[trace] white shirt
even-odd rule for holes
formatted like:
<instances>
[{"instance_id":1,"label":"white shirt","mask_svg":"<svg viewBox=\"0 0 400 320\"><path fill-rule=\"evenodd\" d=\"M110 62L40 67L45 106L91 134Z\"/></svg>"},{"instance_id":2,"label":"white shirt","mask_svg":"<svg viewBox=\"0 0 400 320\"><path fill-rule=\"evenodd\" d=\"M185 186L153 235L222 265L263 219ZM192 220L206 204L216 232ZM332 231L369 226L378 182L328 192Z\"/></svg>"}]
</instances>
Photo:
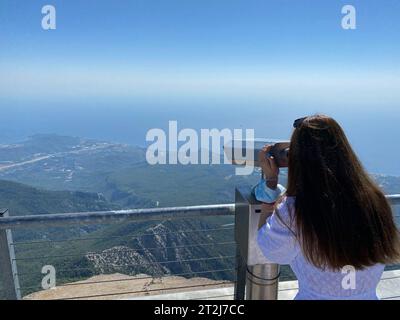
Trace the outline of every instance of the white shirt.
<instances>
[{"instance_id":1,"label":"white shirt","mask_svg":"<svg viewBox=\"0 0 400 320\"><path fill-rule=\"evenodd\" d=\"M384 270L384 265L378 264L363 270L355 270L353 267L354 273L349 272L352 269L343 269L343 273L339 271L322 270L316 267L307 261L302 253L299 243L293 233L295 229L291 218L289 212L294 209L295 197L285 197L278 207L279 217L283 220L281 221L274 212L267 220L265 225L258 231L257 240L259 247L267 259L272 262L280 264L289 264L297 277L299 286L299 290L295 300L311 300L315 299L320 300L331 299L338 300L343 299L374 300L378 299L375 291Z\"/></svg>"}]
</instances>

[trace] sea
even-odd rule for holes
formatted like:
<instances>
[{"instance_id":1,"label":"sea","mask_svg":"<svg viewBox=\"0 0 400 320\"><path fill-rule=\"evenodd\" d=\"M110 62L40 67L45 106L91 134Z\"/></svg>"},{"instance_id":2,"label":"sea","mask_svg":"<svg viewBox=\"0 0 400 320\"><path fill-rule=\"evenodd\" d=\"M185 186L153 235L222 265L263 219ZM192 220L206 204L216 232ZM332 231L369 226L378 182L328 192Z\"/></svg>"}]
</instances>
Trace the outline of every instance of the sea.
<instances>
[{"instance_id":1,"label":"sea","mask_svg":"<svg viewBox=\"0 0 400 320\"><path fill-rule=\"evenodd\" d=\"M21 142L33 134L48 133L83 137L142 146L147 146L146 134L150 129L159 128L168 132L168 121L177 121L178 131L186 128L199 129L254 129L256 138L275 139L290 139L293 121L297 118L314 113L323 113L334 117L343 127L353 147L368 171L374 173L400 176L400 108L397 112L395 107L387 108L351 108L331 106L319 106L285 105L278 102L231 101L191 99L174 99L134 101L119 101L115 99L96 101L69 100L65 101L32 101L0 99L0 144Z\"/></svg>"}]
</instances>

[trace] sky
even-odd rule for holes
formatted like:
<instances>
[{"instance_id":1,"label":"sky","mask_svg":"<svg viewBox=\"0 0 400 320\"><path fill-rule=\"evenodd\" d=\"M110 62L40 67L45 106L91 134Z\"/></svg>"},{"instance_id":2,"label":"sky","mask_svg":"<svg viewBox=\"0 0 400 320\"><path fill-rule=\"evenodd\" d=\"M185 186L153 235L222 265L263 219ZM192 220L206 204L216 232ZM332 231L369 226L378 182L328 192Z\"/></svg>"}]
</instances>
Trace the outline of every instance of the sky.
<instances>
[{"instance_id":1,"label":"sky","mask_svg":"<svg viewBox=\"0 0 400 320\"><path fill-rule=\"evenodd\" d=\"M180 119L184 126L255 127L261 135L288 137L293 118L316 112L328 113L340 120L365 161L381 166L380 154L398 141L394 138L399 136L400 72L400 0L356 0L352 1L326 0L184 0L1 0L0 5L0 109L7 124L0 124L3 132L23 135L42 130L91 135L106 123L109 131L121 140L126 135L144 137L144 130L156 126L166 126L168 120ZM42 7L48 3L56 7L57 29L44 31L41 27ZM345 30L341 27L342 7L348 3L356 8L357 30ZM98 127L83 124L98 114ZM132 122L143 131L128 133ZM400 174L394 162L386 171ZM395 160L400 163L400 151Z\"/></svg>"},{"instance_id":2,"label":"sky","mask_svg":"<svg viewBox=\"0 0 400 320\"><path fill-rule=\"evenodd\" d=\"M400 44L398 33L400 29L400 3L396 0L373 1L367 0L350 2L357 9L357 30L345 30L341 29L341 8L349 1L287 0L250 1L220 0L142 0L78 0L50 0L44 1L2 0L0 6L0 66L3 71L0 80L2 97L23 96L27 98L56 97L78 97L131 99L156 95L175 97L194 96L215 97L233 100L249 96L261 100L266 98L279 100L283 97L289 101L304 99L316 102L331 99L338 101L344 99L369 105L382 100L389 106L399 102L400 68L399 62ZM57 29L45 31L41 27L41 7L46 4L53 4L57 11Z\"/></svg>"}]
</instances>

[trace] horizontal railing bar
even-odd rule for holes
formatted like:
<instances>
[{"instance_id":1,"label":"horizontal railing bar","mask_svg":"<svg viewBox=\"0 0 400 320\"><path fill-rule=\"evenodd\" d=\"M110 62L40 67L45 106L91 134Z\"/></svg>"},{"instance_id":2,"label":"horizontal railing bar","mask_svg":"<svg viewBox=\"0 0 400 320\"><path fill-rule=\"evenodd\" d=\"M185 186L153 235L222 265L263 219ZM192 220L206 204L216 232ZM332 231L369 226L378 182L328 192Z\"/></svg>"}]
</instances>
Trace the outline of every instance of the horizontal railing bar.
<instances>
[{"instance_id":1,"label":"horizontal railing bar","mask_svg":"<svg viewBox=\"0 0 400 320\"><path fill-rule=\"evenodd\" d=\"M71 297L55 299L48 299L51 300L66 300L81 299L85 299L101 297L110 296L123 295L130 294L145 293L159 291L167 291L184 289L202 287L206 287L222 285L230 286L234 284L234 282L229 281L223 282L218 282L210 284L201 284L186 286L167 288L150 289L145 291L137 291L123 292L103 294L98 295L84 296Z\"/></svg>"},{"instance_id":2,"label":"horizontal railing bar","mask_svg":"<svg viewBox=\"0 0 400 320\"><path fill-rule=\"evenodd\" d=\"M380 299L383 300L398 300L400 297L400 295L396 296L392 296L383 298Z\"/></svg>"},{"instance_id":3,"label":"horizontal railing bar","mask_svg":"<svg viewBox=\"0 0 400 320\"><path fill-rule=\"evenodd\" d=\"M25 241L19 241L11 243L10 245L19 246L19 245L42 244L47 244L67 242L99 240L114 239L128 238L127 241L137 239L148 236L163 235L179 234L207 232L218 231L234 230L234 227L215 228L195 229L191 229L175 231L171 231L159 233L147 233L135 236L123 235L119 236L99 237L74 238L70 239L52 240Z\"/></svg>"},{"instance_id":4,"label":"horizontal railing bar","mask_svg":"<svg viewBox=\"0 0 400 320\"><path fill-rule=\"evenodd\" d=\"M391 280L396 279L400 279L400 276L392 276L394 277L381 278L380 281Z\"/></svg>"},{"instance_id":5,"label":"horizontal railing bar","mask_svg":"<svg viewBox=\"0 0 400 320\"><path fill-rule=\"evenodd\" d=\"M136 249L132 248L122 249L118 252L123 253L146 251L164 250L169 249L180 249L197 247L218 246L232 245L237 243L233 241L228 242L211 243L187 245L174 246L143 248ZM21 258L11 259L14 261L26 261L46 259L56 258L73 257L79 257L89 255L101 255L103 252L85 252L87 253L75 254L54 255L50 256L40 256Z\"/></svg>"},{"instance_id":6,"label":"horizontal railing bar","mask_svg":"<svg viewBox=\"0 0 400 320\"><path fill-rule=\"evenodd\" d=\"M220 298L230 297L234 298L234 294L228 294L230 295L226 295L212 296L199 298L193 299L189 299L194 301L201 300L206 300L217 299L217 297L219 301Z\"/></svg>"},{"instance_id":7,"label":"horizontal railing bar","mask_svg":"<svg viewBox=\"0 0 400 320\"><path fill-rule=\"evenodd\" d=\"M92 212L72 213L45 214L22 216L6 217L0 218L0 229L29 228L55 226L67 226L77 224L85 225L90 224L98 224L114 222L135 221L164 220L174 220L188 218L198 218L214 216L219 216L234 215L235 204L218 204L214 205L186 206L182 207L153 208L141 209L120 210Z\"/></svg>"},{"instance_id":8,"label":"horizontal railing bar","mask_svg":"<svg viewBox=\"0 0 400 320\"><path fill-rule=\"evenodd\" d=\"M216 205L206 205L178 207L156 208L121 210L92 212L72 213L46 214L8 217L0 218L0 229L30 228L34 227L63 226L77 224L83 225L92 224L99 224L113 222L122 222L127 220L136 221L163 220L173 220L187 218L234 215L235 204L218 204ZM396 205L400 204L400 194L386 195L386 197L392 205Z\"/></svg>"},{"instance_id":9,"label":"horizontal railing bar","mask_svg":"<svg viewBox=\"0 0 400 320\"><path fill-rule=\"evenodd\" d=\"M205 261L222 259L228 259L237 258L237 256L235 255L232 255L228 256L211 257L203 258L198 258L188 259L178 260L162 261L158 261L143 263L130 264L120 265L112 264L108 264L104 269L108 268L112 269L113 268L136 267L138 267L158 264L162 265L163 264L169 264L186 262ZM63 269L57 269L57 273L64 272L86 271L90 271L94 268L90 268L86 267L86 268ZM18 272L18 276L28 275L32 275L32 272L26 273L27 272L23 273Z\"/></svg>"},{"instance_id":10,"label":"horizontal railing bar","mask_svg":"<svg viewBox=\"0 0 400 320\"><path fill-rule=\"evenodd\" d=\"M394 194L390 195L387 195L386 197L390 203L390 204L395 205L400 205L400 194Z\"/></svg>"},{"instance_id":11,"label":"horizontal railing bar","mask_svg":"<svg viewBox=\"0 0 400 320\"><path fill-rule=\"evenodd\" d=\"M170 277L187 276L191 275L206 274L219 272L234 271L238 268L229 268L227 269L220 269L201 271L196 271L183 273L171 274L165 274L158 276L152 276L132 278L127 278L108 280L95 281L85 282L79 282L81 281L75 282L62 284L56 286L56 288L72 286L83 285L101 284L103 283L133 281L151 279L156 279ZM35 286L19 287L20 291L22 289L28 290L26 289L43 289L40 285Z\"/></svg>"},{"instance_id":12,"label":"horizontal railing bar","mask_svg":"<svg viewBox=\"0 0 400 320\"><path fill-rule=\"evenodd\" d=\"M297 286L292 286L294 287L283 289L279 289L279 292L295 290L297 290L300 288ZM397 279L400 279L400 276L393 276L395 277L381 278L380 281L381 281ZM295 278L294 280L289 280L281 281L279 282L293 281L297 281Z\"/></svg>"}]
</instances>

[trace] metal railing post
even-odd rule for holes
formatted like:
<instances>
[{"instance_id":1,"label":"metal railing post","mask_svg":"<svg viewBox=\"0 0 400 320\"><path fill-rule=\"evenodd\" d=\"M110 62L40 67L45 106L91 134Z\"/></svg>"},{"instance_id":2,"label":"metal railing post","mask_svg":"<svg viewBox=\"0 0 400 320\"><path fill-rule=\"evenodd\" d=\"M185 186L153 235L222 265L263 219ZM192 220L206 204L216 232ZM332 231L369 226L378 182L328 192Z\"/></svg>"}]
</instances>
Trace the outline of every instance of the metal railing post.
<instances>
[{"instance_id":1,"label":"metal railing post","mask_svg":"<svg viewBox=\"0 0 400 320\"><path fill-rule=\"evenodd\" d=\"M241 187L236 189L235 196L235 240L237 243L238 252L237 257L237 279L235 287L235 299L240 300L246 296L246 300L277 300L278 294L279 270L279 264L268 263L258 246L256 241L258 228L258 223L261 212L261 204L252 196L250 188Z\"/></svg>"},{"instance_id":2,"label":"metal railing post","mask_svg":"<svg viewBox=\"0 0 400 320\"><path fill-rule=\"evenodd\" d=\"M12 231L9 229L0 229L0 275L2 286L3 295L6 300L17 300L21 299L20 289L16 263L15 259L15 255L12 236ZM0 219L10 216L8 210L2 211L0 213Z\"/></svg>"},{"instance_id":3,"label":"metal railing post","mask_svg":"<svg viewBox=\"0 0 400 320\"><path fill-rule=\"evenodd\" d=\"M242 256L241 256L239 248L237 246L236 253L237 253L236 258L236 280L234 288L234 300L244 300L245 296L246 276L246 264ZM235 229L237 225L235 223ZM236 229L235 232L236 234Z\"/></svg>"}]
</instances>

